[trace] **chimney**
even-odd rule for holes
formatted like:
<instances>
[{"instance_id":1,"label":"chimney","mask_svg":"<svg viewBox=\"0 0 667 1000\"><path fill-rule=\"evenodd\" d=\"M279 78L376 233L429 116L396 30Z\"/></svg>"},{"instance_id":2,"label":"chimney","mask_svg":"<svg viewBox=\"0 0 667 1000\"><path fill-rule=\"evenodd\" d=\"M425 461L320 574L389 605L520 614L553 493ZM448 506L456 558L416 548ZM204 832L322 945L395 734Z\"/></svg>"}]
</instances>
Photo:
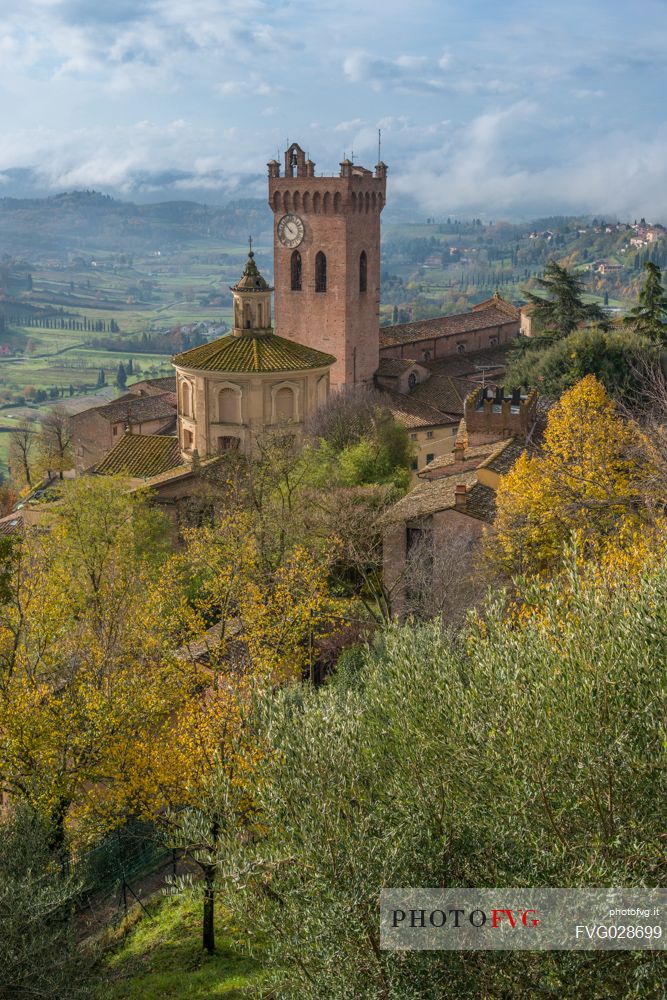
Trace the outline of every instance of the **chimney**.
<instances>
[{"instance_id":1,"label":"chimney","mask_svg":"<svg viewBox=\"0 0 667 1000\"><path fill-rule=\"evenodd\" d=\"M462 511L466 511L467 501L467 486L464 484L457 484L455 488L455 509Z\"/></svg>"},{"instance_id":2,"label":"chimney","mask_svg":"<svg viewBox=\"0 0 667 1000\"><path fill-rule=\"evenodd\" d=\"M454 444L453 453L454 462L463 462L465 459L465 453L466 449L464 440L457 439Z\"/></svg>"}]
</instances>

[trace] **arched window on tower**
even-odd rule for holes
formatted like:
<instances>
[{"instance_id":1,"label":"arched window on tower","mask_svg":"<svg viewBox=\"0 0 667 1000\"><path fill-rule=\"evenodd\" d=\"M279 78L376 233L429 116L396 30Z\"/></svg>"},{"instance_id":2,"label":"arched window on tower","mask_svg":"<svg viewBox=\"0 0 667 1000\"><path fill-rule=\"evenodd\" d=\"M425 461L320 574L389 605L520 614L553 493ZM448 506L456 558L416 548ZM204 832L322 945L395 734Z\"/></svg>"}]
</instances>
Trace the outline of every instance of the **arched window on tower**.
<instances>
[{"instance_id":1,"label":"arched window on tower","mask_svg":"<svg viewBox=\"0 0 667 1000\"><path fill-rule=\"evenodd\" d=\"M315 292L326 292L327 288L327 263L325 254L321 251L319 251L316 256L315 263Z\"/></svg>"},{"instance_id":2,"label":"arched window on tower","mask_svg":"<svg viewBox=\"0 0 667 1000\"><path fill-rule=\"evenodd\" d=\"M359 264L359 291L362 293L367 291L367 255L365 251L362 251L360 255Z\"/></svg>"},{"instance_id":3,"label":"arched window on tower","mask_svg":"<svg viewBox=\"0 0 667 1000\"><path fill-rule=\"evenodd\" d=\"M294 250L291 256L291 291L300 291L302 288L302 260L300 252L298 250Z\"/></svg>"}]
</instances>

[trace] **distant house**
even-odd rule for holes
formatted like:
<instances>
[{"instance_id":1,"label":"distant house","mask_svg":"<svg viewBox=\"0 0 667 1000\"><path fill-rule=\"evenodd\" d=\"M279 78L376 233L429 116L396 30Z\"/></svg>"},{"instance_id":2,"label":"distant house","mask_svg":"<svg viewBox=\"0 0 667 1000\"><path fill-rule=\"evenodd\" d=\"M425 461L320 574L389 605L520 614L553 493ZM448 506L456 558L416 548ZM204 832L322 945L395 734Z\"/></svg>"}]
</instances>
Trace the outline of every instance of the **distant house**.
<instances>
[{"instance_id":1,"label":"distant house","mask_svg":"<svg viewBox=\"0 0 667 1000\"><path fill-rule=\"evenodd\" d=\"M623 266L622 264L608 261L600 261L596 269L596 273L603 275L617 271L622 270Z\"/></svg>"}]
</instances>

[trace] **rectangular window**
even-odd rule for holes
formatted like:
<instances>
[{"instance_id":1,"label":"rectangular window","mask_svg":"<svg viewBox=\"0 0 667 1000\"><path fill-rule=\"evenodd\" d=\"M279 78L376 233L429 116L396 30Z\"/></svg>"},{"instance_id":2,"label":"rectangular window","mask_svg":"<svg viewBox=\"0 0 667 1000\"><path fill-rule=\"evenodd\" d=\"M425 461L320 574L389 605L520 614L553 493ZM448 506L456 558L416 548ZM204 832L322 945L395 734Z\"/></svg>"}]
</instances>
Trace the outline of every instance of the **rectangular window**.
<instances>
[{"instance_id":1,"label":"rectangular window","mask_svg":"<svg viewBox=\"0 0 667 1000\"><path fill-rule=\"evenodd\" d=\"M433 453L428 453L426 456L426 464L428 464L434 460L435 456Z\"/></svg>"},{"instance_id":2,"label":"rectangular window","mask_svg":"<svg viewBox=\"0 0 667 1000\"><path fill-rule=\"evenodd\" d=\"M410 435L410 439L414 441L418 440L417 439L417 434L415 433L411 433Z\"/></svg>"},{"instance_id":3,"label":"rectangular window","mask_svg":"<svg viewBox=\"0 0 667 1000\"><path fill-rule=\"evenodd\" d=\"M113 436L117 436L118 430L118 426L116 425L114 425L112 429L112 432Z\"/></svg>"},{"instance_id":4,"label":"rectangular window","mask_svg":"<svg viewBox=\"0 0 667 1000\"><path fill-rule=\"evenodd\" d=\"M413 459L411 462L411 468L414 472L418 469L418 463L417 459Z\"/></svg>"},{"instance_id":5,"label":"rectangular window","mask_svg":"<svg viewBox=\"0 0 667 1000\"><path fill-rule=\"evenodd\" d=\"M433 438L433 431L429 430L426 435L428 440Z\"/></svg>"}]
</instances>

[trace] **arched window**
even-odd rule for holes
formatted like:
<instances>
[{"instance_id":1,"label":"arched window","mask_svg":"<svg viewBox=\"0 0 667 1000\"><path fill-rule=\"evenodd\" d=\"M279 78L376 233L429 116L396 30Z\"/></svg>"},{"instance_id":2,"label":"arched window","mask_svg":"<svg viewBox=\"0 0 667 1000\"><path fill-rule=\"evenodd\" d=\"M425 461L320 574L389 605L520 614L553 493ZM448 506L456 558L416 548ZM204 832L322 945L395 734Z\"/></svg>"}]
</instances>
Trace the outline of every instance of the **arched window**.
<instances>
[{"instance_id":1,"label":"arched window","mask_svg":"<svg viewBox=\"0 0 667 1000\"><path fill-rule=\"evenodd\" d=\"M294 419L294 395L293 390L289 387L282 387L275 393L275 407L276 419L279 421L288 421Z\"/></svg>"},{"instance_id":2,"label":"arched window","mask_svg":"<svg viewBox=\"0 0 667 1000\"><path fill-rule=\"evenodd\" d=\"M182 412L184 416L192 416L192 400L191 387L188 382L184 381L182 384L181 396L182 406Z\"/></svg>"},{"instance_id":3,"label":"arched window","mask_svg":"<svg viewBox=\"0 0 667 1000\"><path fill-rule=\"evenodd\" d=\"M239 438L234 436L220 436L218 439L218 448L219 452L232 451L237 450L239 446Z\"/></svg>"},{"instance_id":4,"label":"arched window","mask_svg":"<svg viewBox=\"0 0 667 1000\"><path fill-rule=\"evenodd\" d=\"M359 291L362 293L367 291L367 255L365 251L362 251L360 255L359 264Z\"/></svg>"},{"instance_id":5,"label":"arched window","mask_svg":"<svg viewBox=\"0 0 667 1000\"><path fill-rule=\"evenodd\" d=\"M291 256L291 291L300 291L302 288L302 260L300 252L298 250L294 250Z\"/></svg>"},{"instance_id":6,"label":"arched window","mask_svg":"<svg viewBox=\"0 0 667 1000\"><path fill-rule=\"evenodd\" d=\"M326 292L327 288L327 265L325 253L319 251L316 256L315 263L315 292Z\"/></svg>"},{"instance_id":7,"label":"arched window","mask_svg":"<svg viewBox=\"0 0 667 1000\"><path fill-rule=\"evenodd\" d=\"M240 403L241 399L239 391L227 386L221 390L219 394L219 420L224 423L239 423L241 415L240 412Z\"/></svg>"}]
</instances>

